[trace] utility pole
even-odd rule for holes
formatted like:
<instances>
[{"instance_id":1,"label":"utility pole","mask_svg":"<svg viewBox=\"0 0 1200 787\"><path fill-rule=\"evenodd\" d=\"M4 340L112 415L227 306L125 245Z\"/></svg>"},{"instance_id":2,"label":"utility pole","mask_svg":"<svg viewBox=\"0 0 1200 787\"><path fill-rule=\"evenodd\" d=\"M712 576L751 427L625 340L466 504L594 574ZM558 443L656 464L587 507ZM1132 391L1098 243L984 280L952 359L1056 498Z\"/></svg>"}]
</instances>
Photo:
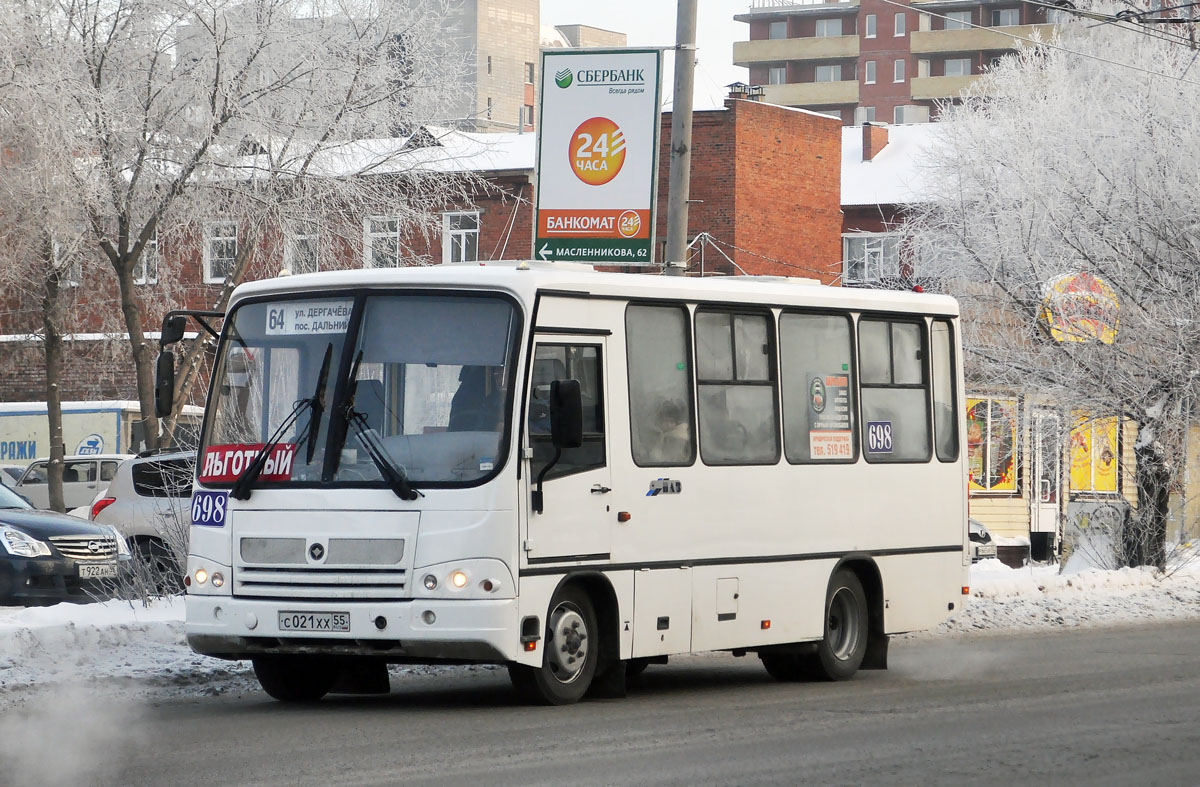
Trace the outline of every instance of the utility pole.
<instances>
[{"instance_id":1,"label":"utility pole","mask_svg":"<svg viewBox=\"0 0 1200 787\"><path fill-rule=\"evenodd\" d=\"M690 184L690 166L696 37L697 0L678 0L676 53L671 135L665 274L683 276L686 270L688 207Z\"/></svg>"}]
</instances>

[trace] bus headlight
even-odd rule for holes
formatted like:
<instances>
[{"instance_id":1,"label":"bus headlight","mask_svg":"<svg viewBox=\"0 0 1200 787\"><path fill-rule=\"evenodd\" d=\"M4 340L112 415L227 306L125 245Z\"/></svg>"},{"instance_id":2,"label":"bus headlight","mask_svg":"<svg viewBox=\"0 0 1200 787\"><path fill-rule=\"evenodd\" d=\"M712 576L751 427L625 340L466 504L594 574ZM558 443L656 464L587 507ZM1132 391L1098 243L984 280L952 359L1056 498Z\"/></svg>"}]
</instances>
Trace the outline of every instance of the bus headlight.
<instances>
[{"instance_id":1,"label":"bus headlight","mask_svg":"<svg viewBox=\"0 0 1200 787\"><path fill-rule=\"evenodd\" d=\"M196 584L203 585L208 579L208 573L204 568L200 568L196 570L194 576Z\"/></svg>"},{"instance_id":2,"label":"bus headlight","mask_svg":"<svg viewBox=\"0 0 1200 787\"><path fill-rule=\"evenodd\" d=\"M432 574L427 574L423 580L423 584L426 590L432 591L436 589L438 585L438 579Z\"/></svg>"},{"instance_id":3,"label":"bus headlight","mask_svg":"<svg viewBox=\"0 0 1200 787\"><path fill-rule=\"evenodd\" d=\"M455 570L450 575L450 583L456 588L460 589L466 586L468 581L467 575L462 570Z\"/></svg>"}]
</instances>

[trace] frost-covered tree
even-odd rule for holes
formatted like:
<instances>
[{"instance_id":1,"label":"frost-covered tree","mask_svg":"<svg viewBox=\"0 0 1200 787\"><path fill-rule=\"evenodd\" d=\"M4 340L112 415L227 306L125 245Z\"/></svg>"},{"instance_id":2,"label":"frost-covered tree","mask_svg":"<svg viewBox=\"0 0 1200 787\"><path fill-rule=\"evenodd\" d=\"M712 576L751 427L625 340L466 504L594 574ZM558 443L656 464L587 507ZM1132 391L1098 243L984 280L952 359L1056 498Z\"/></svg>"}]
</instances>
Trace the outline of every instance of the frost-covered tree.
<instances>
[{"instance_id":1,"label":"frost-covered tree","mask_svg":"<svg viewBox=\"0 0 1200 787\"><path fill-rule=\"evenodd\" d=\"M988 69L961 104L947 110L943 147L929 161L932 201L916 209L906 229L921 271L961 298L969 378L976 384L1028 391L1098 416L1120 415L1138 427L1135 445L1137 502L1120 535L1119 561L1131 565L1164 565L1168 497L1179 481L1181 439L1200 388L1200 204L1195 197L1200 171L1200 70L1193 49L1128 26L1097 26L1088 20L1067 24L1048 45L1028 45ZM1096 278L1111 288L1118 305L1111 309ZM1047 307L1053 324L1066 327L1067 337L1048 331ZM1062 276L1086 273L1062 293ZM1099 327L1106 323L1117 329L1113 337Z\"/></svg>"},{"instance_id":2,"label":"frost-covered tree","mask_svg":"<svg viewBox=\"0 0 1200 787\"><path fill-rule=\"evenodd\" d=\"M0 102L30 125L41 124L58 144L38 157L37 164L54 172L64 199L80 215L86 241L111 268L134 361L137 394L151 445L159 431L153 408L154 348L143 329L171 305L133 282L162 229L199 245L205 221L221 218L238 228L237 256L222 269L224 287L208 307L223 308L233 287L258 263L265 271L282 263L258 259L281 245L268 241L298 222L321 225L325 235L342 233L340 249L351 254L361 243L361 232L347 231L354 223L326 221L330 217L385 211L406 229L428 229L436 218L433 209L463 192L463 181L431 170L407 170L395 161L401 147L365 148L357 141L406 135L444 115L458 83L459 62L442 45L446 0L0 0L0 49L42 81L0 82ZM197 345L186 356L175 405L181 408L204 351ZM390 177L368 177L384 170Z\"/></svg>"}]
</instances>

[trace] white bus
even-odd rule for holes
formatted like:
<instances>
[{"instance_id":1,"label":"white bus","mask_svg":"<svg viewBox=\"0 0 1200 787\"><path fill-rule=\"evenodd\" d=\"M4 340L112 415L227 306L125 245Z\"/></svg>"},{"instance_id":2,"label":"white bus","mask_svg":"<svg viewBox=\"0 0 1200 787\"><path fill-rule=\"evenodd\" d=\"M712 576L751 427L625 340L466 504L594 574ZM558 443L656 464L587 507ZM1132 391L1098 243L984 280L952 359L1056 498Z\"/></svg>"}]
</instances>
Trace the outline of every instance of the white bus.
<instances>
[{"instance_id":1,"label":"white bus","mask_svg":"<svg viewBox=\"0 0 1200 787\"><path fill-rule=\"evenodd\" d=\"M254 282L237 287L223 324L199 452L187 570L186 634L196 652L229 659L250 659L265 691L279 700L313 700L331 691L387 692L389 663L491 663L508 665L515 688L555 705L623 693L626 676L672 655L706 651L753 652L778 679L847 679L861 668L885 668L889 634L933 626L964 601L969 566L957 302L945 296L825 287L808 280L756 277L701 279L593 272L583 265L525 263L330 272ZM164 324L164 345L182 336L184 318L176 312ZM160 358L160 391L172 386L171 352Z\"/></svg>"}]
</instances>

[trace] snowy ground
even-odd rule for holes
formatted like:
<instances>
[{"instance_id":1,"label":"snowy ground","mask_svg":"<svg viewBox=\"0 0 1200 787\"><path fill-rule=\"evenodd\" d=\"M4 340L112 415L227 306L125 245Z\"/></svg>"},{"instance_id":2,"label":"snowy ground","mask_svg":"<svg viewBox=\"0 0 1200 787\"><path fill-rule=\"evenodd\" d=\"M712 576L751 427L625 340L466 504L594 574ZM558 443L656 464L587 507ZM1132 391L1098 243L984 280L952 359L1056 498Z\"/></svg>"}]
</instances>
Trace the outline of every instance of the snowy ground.
<instances>
[{"instance_id":1,"label":"snowy ground","mask_svg":"<svg viewBox=\"0 0 1200 787\"><path fill-rule=\"evenodd\" d=\"M239 694L258 689L248 662L229 662L195 655L186 645L183 634L183 603L178 600L146 606L117 601L90 605L67 605L28 609L0 607L0 709L35 698L46 691L82 686L151 699L187 696ZM1193 551L1165 578L1149 570L1129 569L1110 571L1087 569L1061 575L1056 565L1011 569L994 559L971 567L971 603L936 629L913 636L957 636L987 632L1082 626L1103 626L1200 616L1200 557ZM429 671L437 668L396 667L395 672Z\"/></svg>"}]
</instances>

